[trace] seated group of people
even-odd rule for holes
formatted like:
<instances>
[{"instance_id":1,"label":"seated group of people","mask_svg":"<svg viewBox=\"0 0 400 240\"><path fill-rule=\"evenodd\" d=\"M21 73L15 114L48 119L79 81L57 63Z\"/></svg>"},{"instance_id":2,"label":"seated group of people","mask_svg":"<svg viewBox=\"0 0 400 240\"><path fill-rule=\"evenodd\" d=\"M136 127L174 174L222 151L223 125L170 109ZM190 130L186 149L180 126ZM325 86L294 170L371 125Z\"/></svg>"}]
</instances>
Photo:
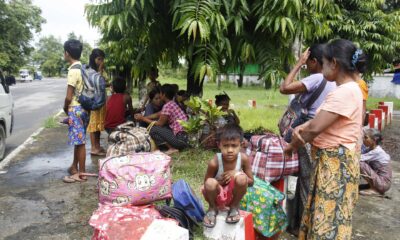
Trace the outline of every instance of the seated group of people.
<instances>
[{"instance_id":1,"label":"seated group of people","mask_svg":"<svg viewBox=\"0 0 400 240\"><path fill-rule=\"evenodd\" d=\"M149 134L155 142L157 146L165 149L168 155L188 147L188 136L184 129L178 121L188 121L188 116L186 110L185 102L189 97L185 90L180 90L177 84L165 84L161 85L156 79L158 75L155 71L155 74L150 74L150 82L147 86L148 93L146 94L141 107L134 109L132 103L132 99L126 91L126 81L120 77L116 77L111 85L112 91L112 95L108 98L106 106L105 129L109 134L119 125L129 120L135 121L140 127L149 127ZM216 105L221 106L221 110L228 114L222 118L222 125L230 123L240 124L240 121L234 110L230 109L230 97L225 93L216 96Z\"/></svg>"}]
</instances>

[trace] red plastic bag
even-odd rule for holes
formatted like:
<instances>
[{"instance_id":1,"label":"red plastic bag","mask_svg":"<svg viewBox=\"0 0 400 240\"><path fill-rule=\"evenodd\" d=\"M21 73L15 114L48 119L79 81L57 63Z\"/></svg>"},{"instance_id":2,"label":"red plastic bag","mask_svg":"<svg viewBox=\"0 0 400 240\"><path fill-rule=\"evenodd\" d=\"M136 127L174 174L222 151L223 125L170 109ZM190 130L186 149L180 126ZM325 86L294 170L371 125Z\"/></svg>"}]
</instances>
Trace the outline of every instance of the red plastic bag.
<instances>
[{"instance_id":1,"label":"red plastic bag","mask_svg":"<svg viewBox=\"0 0 400 240\"><path fill-rule=\"evenodd\" d=\"M100 207L94 212L89 221L89 224L95 229L91 240L127 240L140 239L154 219L163 219L159 212L152 206L134 206L116 207L105 205L100 205ZM168 219L164 220L175 222L177 224L176 220Z\"/></svg>"}]
</instances>

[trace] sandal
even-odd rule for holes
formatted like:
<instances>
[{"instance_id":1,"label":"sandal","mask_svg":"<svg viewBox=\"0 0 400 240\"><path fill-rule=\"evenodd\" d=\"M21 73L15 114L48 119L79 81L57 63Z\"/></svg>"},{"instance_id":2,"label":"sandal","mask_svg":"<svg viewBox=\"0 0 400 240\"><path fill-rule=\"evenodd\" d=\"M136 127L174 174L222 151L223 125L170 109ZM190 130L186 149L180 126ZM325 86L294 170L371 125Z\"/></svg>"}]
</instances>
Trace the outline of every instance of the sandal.
<instances>
[{"instance_id":1,"label":"sandal","mask_svg":"<svg viewBox=\"0 0 400 240\"><path fill-rule=\"evenodd\" d=\"M206 228L211 228L215 227L216 223L216 218L217 214L218 214L216 210L208 210L206 213L206 214L203 220L203 226L208 227Z\"/></svg>"},{"instance_id":2,"label":"sandal","mask_svg":"<svg viewBox=\"0 0 400 240\"><path fill-rule=\"evenodd\" d=\"M91 155L96 156L106 156L106 152L100 151L96 152L90 152Z\"/></svg>"},{"instance_id":3,"label":"sandal","mask_svg":"<svg viewBox=\"0 0 400 240\"><path fill-rule=\"evenodd\" d=\"M371 196L381 197L385 196L379 193L379 192L375 190L370 188L370 189L363 190L359 191L359 194L365 196Z\"/></svg>"},{"instance_id":4,"label":"sandal","mask_svg":"<svg viewBox=\"0 0 400 240\"><path fill-rule=\"evenodd\" d=\"M80 182L84 182L85 180L80 178L78 174L72 174L74 175L66 176L64 177L63 180L64 183L71 183Z\"/></svg>"},{"instance_id":5,"label":"sandal","mask_svg":"<svg viewBox=\"0 0 400 240\"><path fill-rule=\"evenodd\" d=\"M240 218L240 213L238 208L230 208L227 215L225 222L229 224L233 224L239 222Z\"/></svg>"}]
</instances>

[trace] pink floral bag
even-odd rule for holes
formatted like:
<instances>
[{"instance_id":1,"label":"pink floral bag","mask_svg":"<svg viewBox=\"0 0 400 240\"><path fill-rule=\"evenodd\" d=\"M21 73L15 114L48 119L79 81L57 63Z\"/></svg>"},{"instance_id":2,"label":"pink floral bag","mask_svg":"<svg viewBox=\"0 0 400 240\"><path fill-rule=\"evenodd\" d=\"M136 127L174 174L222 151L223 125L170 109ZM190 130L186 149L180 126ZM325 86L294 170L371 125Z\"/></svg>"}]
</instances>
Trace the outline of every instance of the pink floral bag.
<instances>
[{"instance_id":1,"label":"pink floral bag","mask_svg":"<svg viewBox=\"0 0 400 240\"><path fill-rule=\"evenodd\" d=\"M150 203L159 200L171 198L171 185L170 164L171 158L167 155L160 152L147 153L146 152L129 154L125 156L111 157L99 161L99 177L98 181L99 193L99 202L102 204L118 206L122 206L130 204L135 205L141 205Z\"/></svg>"}]
</instances>

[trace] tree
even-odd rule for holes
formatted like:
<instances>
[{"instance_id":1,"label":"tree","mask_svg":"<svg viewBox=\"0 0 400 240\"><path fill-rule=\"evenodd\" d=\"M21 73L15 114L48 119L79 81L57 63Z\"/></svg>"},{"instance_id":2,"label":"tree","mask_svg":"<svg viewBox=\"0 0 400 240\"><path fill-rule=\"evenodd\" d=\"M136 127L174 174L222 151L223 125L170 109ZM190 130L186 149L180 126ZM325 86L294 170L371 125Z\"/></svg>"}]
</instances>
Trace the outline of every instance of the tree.
<instances>
[{"instance_id":1,"label":"tree","mask_svg":"<svg viewBox=\"0 0 400 240\"><path fill-rule=\"evenodd\" d=\"M298 0L285 1L277 0L172 0L145 1L125 0L97 0L96 4L86 5L86 13L90 24L99 27L103 36L101 42L109 53L110 62L139 79L143 80L147 69L163 61L177 64L179 57L183 57L188 61L187 84L188 92L197 95L201 95L205 75L212 79L219 73L230 66L238 68L241 76L247 63L257 63L260 67L260 77L276 86L285 75L294 59L292 48L295 41L308 44L316 42L325 42L332 38L341 37L350 39L360 44L370 57L372 64L369 73L378 71L385 62L391 58L399 43L398 12L388 13L381 11L383 0L310 0L306 1Z\"/></svg>"},{"instance_id":2,"label":"tree","mask_svg":"<svg viewBox=\"0 0 400 240\"><path fill-rule=\"evenodd\" d=\"M9 72L15 72L20 67L25 64L26 60L33 49L30 45L34 33L40 32L41 28L41 24L46 21L41 16L41 9L33 5L31 0L0 0L0 57L0 68Z\"/></svg>"},{"instance_id":3,"label":"tree","mask_svg":"<svg viewBox=\"0 0 400 240\"><path fill-rule=\"evenodd\" d=\"M59 75L61 71L64 66L63 51L63 45L60 38L58 39L51 35L51 36L41 38L37 44L35 51L32 58L35 65L39 65L41 70L48 76L52 76Z\"/></svg>"}]
</instances>

